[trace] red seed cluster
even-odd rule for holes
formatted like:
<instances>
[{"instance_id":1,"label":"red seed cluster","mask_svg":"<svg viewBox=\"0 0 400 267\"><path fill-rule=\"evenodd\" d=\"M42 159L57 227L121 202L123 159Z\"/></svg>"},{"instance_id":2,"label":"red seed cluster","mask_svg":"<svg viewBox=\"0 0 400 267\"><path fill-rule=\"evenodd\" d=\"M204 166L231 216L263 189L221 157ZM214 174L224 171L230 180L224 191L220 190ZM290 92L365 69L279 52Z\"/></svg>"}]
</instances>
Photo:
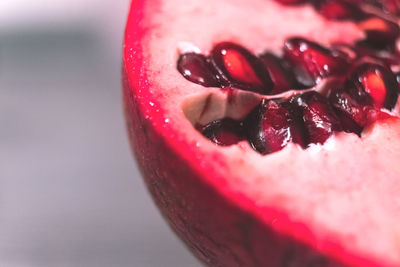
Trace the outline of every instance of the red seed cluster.
<instances>
[{"instance_id":1,"label":"red seed cluster","mask_svg":"<svg viewBox=\"0 0 400 267\"><path fill-rule=\"evenodd\" d=\"M231 87L266 95L275 95L290 90L300 90L297 94L289 98L264 99L242 122L226 119L214 121L207 125L198 127L200 132L216 144L224 146L247 140L255 150L263 154L279 151L290 142L296 143L305 148L312 144L323 144L333 133L342 131L361 135L363 129L375 121L390 116L386 111L394 109L400 89L400 73L391 71L400 69L400 54L395 45L400 33L399 27L396 23L373 14L368 14L360 8L356 0L323 0L310 2L328 20L352 20L365 32L366 40L360 40L351 46L346 44L333 44L329 47L325 47L304 38L295 37L287 39L283 44L281 57L267 51L259 55L255 55L243 46L229 42L223 42L216 45L208 56L189 52L180 56L177 66L180 73L189 81L208 87ZM399 13L397 1L370 0L368 3L394 15ZM322 94L304 89L311 88L327 78L335 80L335 87L327 90ZM301 0L279 1L286 5L306 4L311 1Z\"/></svg>"}]
</instances>

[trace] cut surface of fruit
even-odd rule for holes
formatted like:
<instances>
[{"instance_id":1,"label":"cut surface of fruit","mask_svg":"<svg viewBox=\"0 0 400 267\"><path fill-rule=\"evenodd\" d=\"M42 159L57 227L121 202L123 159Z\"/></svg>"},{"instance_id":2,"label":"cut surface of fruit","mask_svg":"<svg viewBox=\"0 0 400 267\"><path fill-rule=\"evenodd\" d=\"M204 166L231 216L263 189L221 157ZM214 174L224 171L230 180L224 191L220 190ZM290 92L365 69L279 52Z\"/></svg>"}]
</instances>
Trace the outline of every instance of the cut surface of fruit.
<instances>
[{"instance_id":1,"label":"cut surface of fruit","mask_svg":"<svg viewBox=\"0 0 400 267\"><path fill-rule=\"evenodd\" d=\"M283 49L285 58L280 58L270 52L266 52L257 57L241 46L228 42L223 42L216 45L209 57L200 54L190 53L181 55L178 61L178 71L187 79L195 83L206 86L213 81L220 81L219 87L225 88L226 86L266 95L285 94L277 101L260 103L258 108L243 121L237 121L235 125L243 125L244 121L250 121L245 128L240 130L243 134L243 140L248 140L255 150L263 154L279 151L292 141L306 147L311 144L323 144L333 133L342 131L355 133L360 135L363 129L384 116L378 115L392 110L397 102L399 89L395 74L390 70L393 63L374 54L379 52L364 51L361 57L354 56L353 52L349 52L346 46L335 46L331 49L326 48L302 38L290 38L285 41ZM318 93L310 87L321 83L328 78L337 81ZM287 101L288 94L284 93L297 87L303 88L307 85L312 90L305 93L299 90L298 95ZM204 130L217 129L215 135L219 135L219 129L212 126L219 125L220 119L199 128ZM202 133L215 143L227 145L211 134ZM291 132L295 129L289 124L297 123L296 138L292 140ZM279 102L284 103L285 107L264 107ZM307 103L307 99L311 99L311 104ZM326 99L330 96L331 102Z\"/></svg>"},{"instance_id":2,"label":"cut surface of fruit","mask_svg":"<svg viewBox=\"0 0 400 267\"><path fill-rule=\"evenodd\" d=\"M125 111L132 147L148 187L161 211L173 229L202 262L210 266L371 266L400 267L400 164L400 126L398 98L399 88L399 52L396 46L398 21L396 5L388 1L372 1L374 8L355 1L323 1L336 8L327 9L311 1L227 0L211 1L179 0L163 0L151 1L137 0L132 2L125 37L123 70ZM372 9L383 22L366 21L372 15L362 13ZM375 41L374 31L378 31L384 44ZM350 9L356 2L362 11Z\"/></svg>"}]
</instances>

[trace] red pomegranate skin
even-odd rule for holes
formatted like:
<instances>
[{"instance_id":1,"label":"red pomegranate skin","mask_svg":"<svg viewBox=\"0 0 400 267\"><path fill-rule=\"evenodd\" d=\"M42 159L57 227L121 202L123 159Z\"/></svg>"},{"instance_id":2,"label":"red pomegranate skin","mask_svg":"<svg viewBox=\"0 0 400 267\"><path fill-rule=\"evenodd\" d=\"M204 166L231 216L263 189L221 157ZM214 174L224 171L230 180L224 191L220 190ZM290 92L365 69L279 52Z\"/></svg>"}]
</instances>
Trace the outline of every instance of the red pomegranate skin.
<instances>
[{"instance_id":1,"label":"red pomegranate skin","mask_svg":"<svg viewBox=\"0 0 400 267\"><path fill-rule=\"evenodd\" d=\"M318 251L317 244L306 225L291 223L287 215L273 208L255 211L258 207L245 196L238 193L224 192L223 179L217 176L213 177L215 184L211 184L203 177L213 175L213 170L200 167L205 163L202 157L193 153L193 146L175 134L171 126L164 119L162 107L151 93L151 85L146 76L146 68L141 41L147 30L141 23L145 0L133 0L131 7L126 30L122 69L124 110L130 143L143 178L155 202L172 229L186 244L189 249L207 266L224 266L228 267L243 266L283 267L362 266L369 267L390 266L352 254L333 242L324 246L330 248L323 254ZM290 226L297 236L284 235L274 227L274 220L279 220ZM223 159L213 158L220 163L220 168L225 168ZM261 212L265 215L263 219L256 217ZM269 223L265 222L268 217Z\"/></svg>"}]
</instances>

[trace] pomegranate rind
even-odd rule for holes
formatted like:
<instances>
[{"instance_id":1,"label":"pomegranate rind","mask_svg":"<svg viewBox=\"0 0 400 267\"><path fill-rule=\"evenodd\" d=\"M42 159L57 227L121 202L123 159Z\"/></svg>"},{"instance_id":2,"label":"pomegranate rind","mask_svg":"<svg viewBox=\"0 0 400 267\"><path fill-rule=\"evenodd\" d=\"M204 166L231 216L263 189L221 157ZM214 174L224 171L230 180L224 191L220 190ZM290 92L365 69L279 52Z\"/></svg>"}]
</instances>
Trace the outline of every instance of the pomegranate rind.
<instances>
[{"instance_id":1,"label":"pomegranate rind","mask_svg":"<svg viewBox=\"0 0 400 267\"><path fill-rule=\"evenodd\" d=\"M294 146L289 146L280 152L264 158L253 151L245 144L227 148L218 148L200 136L177 106L175 115L159 100L162 91L154 78L149 74L152 70L149 64L147 46L149 36L153 34L151 26L145 23L149 1L137 0L132 3L126 30L123 63L123 87L125 112L131 144L140 169L147 185L156 203L173 229L199 258L210 266L311 266L316 263L325 266L400 266L400 259L389 250L378 247L377 252L370 249L370 245L356 244L358 236L339 234L313 217L302 217L290 208L288 196L269 193L265 182L270 182L273 191L273 186L278 184L274 175L268 172L268 166L283 167L281 159L292 155L308 155L304 158L311 159L315 154L312 148L306 153ZM388 151L388 145L381 144L380 133L391 142L390 157L399 158L399 153L400 123L398 119L390 119L374 125L369 129L364 139L349 135L337 137L340 149L351 143L356 143L356 147L363 145L369 146L369 153L379 153L379 146L384 146L383 150ZM400 230L397 225L392 225L390 233L398 252L400 247ZM377 168L389 166L389 170L378 172L378 175L394 176L390 172L400 173L399 167L388 164ZM265 170L261 171L257 165L248 173L249 161L269 162ZM315 149L324 159L335 152L329 151L329 140L324 149L318 146ZM303 169L299 174L293 173L280 179L293 179L293 186L297 185L296 178L307 174ZM322 176L339 165L334 162L327 161L326 171L318 175ZM399 183L394 182L391 194L399 195ZM361 166L370 162L370 157L361 160ZM245 181L245 172L252 177L251 181ZM151 5L155 9L161 2L153 1ZM345 205L350 198L338 202ZM360 175L366 172L360 171L353 175ZM240 153L250 158L246 161ZM260 187L260 191L255 191L254 186ZM398 211L398 206L394 206L394 212ZM395 134L390 137L388 131ZM383 164L380 160L376 165ZM385 176L379 176L384 180ZM351 196L358 199L356 195Z\"/></svg>"}]
</instances>

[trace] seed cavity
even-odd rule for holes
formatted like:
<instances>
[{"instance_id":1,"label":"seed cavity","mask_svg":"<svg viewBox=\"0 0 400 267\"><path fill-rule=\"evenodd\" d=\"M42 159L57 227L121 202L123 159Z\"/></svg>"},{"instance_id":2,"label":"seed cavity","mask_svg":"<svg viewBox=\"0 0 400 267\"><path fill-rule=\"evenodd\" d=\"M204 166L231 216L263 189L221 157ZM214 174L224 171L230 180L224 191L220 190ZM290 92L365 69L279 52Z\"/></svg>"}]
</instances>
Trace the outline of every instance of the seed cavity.
<instances>
[{"instance_id":1,"label":"seed cavity","mask_svg":"<svg viewBox=\"0 0 400 267\"><path fill-rule=\"evenodd\" d=\"M275 0L285 5L297 5L310 4L324 17L329 20L344 20L353 21L365 34L365 38L357 41L352 45L339 43L323 46L314 41L295 36L287 39L282 45L281 57L269 51L256 55L242 45L231 42L217 43L208 55L191 52L180 55L177 64L177 69L187 80L205 87L214 87L222 89L192 97L183 104L184 113L199 132L214 143L221 146L230 146L243 141L248 142L253 149L264 155L279 151L292 142L305 149L314 144L323 144L334 134L340 132L352 133L361 136L364 130L377 121L389 118L398 101L398 95L400 91L400 53L395 45L400 33L399 25L385 17L369 13L359 5L349 0L324 0L320 1L302 0ZM369 0L364 4L371 5L392 16L400 16L400 3L396 0Z\"/></svg>"}]
</instances>

